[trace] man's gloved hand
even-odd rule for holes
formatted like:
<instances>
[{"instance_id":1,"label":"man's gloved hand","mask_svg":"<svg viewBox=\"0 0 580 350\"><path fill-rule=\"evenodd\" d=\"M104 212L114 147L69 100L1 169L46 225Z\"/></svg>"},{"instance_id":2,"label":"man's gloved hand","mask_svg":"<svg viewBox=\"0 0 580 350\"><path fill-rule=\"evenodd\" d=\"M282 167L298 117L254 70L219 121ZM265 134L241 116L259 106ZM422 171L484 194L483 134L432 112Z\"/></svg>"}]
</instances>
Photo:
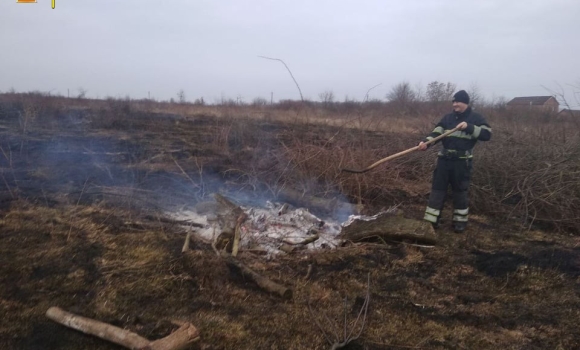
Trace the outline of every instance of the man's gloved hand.
<instances>
[{"instance_id":1,"label":"man's gloved hand","mask_svg":"<svg viewBox=\"0 0 580 350\"><path fill-rule=\"evenodd\" d=\"M467 128L468 124L466 122L462 122L458 124L457 127L460 130L465 130Z\"/></svg>"}]
</instances>

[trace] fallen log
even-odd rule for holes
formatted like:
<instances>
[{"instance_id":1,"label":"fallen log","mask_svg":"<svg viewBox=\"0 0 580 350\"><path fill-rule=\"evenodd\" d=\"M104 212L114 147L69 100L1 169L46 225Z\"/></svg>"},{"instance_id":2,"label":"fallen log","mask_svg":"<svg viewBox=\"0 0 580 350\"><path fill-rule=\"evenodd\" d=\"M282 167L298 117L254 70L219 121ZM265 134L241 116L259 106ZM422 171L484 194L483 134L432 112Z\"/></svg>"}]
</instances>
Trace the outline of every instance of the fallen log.
<instances>
[{"instance_id":1,"label":"fallen log","mask_svg":"<svg viewBox=\"0 0 580 350\"><path fill-rule=\"evenodd\" d=\"M435 233L430 223L423 220L410 219L403 216L385 212L370 218L369 217L356 219L351 223L343 228L339 237L342 239L356 242L380 238L387 241L394 241L398 242L405 241L428 245L435 245L437 240Z\"/></svg>"},{"instance_id":2,"label":"fallen log","mask_svg":"<svg viewBox=\"0 0 580 350\"><path fill-rule=\"evenodd\" d=\"M170 350L176 350L183 349L195 341L199 340L199 332L196 327L189 323L184 323L175 331L166 337L153 341L147 339L127 330L102 322L70 313L63 310L57 307L52 307L47 310L46 315L48 318L67 327L95 336L122 346L129 349Z\"/></svg>"}]
</instances>

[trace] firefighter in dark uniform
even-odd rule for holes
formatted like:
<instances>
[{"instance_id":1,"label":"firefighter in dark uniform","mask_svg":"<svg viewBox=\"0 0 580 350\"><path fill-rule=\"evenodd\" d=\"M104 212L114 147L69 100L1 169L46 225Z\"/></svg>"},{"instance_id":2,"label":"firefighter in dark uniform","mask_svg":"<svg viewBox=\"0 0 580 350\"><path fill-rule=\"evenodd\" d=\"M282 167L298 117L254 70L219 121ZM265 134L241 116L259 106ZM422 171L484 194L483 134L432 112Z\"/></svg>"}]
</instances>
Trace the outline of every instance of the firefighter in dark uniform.
<instances>
[{"instance_id":1,"label":"firefighter in dark uniform","mask_svg":"<svg viewBox=\"0 0 580 350\"><path fill-rule=\"evenodd\" d=\"M467 226L469 208L468 203L468 191L472 170L473 149L477 141L487 141L491 139L492 129L483 116L473 111L469 104L470 98L466 91L460 90L453 97L453 112L444 116L425 140L419 143L419 150L426 150L430 145L424 143L456 127L460 129L442 140L443 148L438 154L437 164L433 177L432 188L425 214L424 219L432 223L433 227L437 229L440 225L441 215L447 192L448 186L451 185L453 192L453 221L454 231L458 233L463 232Z\"/></svg>"}]
</instances>

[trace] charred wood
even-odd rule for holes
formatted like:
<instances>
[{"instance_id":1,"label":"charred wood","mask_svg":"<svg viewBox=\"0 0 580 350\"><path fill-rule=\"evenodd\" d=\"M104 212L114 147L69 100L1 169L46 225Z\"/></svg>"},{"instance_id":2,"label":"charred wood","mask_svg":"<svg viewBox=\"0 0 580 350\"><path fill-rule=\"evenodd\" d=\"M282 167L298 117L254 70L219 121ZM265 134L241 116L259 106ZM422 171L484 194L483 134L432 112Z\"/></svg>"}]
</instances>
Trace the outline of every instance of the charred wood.
<instances>
[{"instance_id":1,"label":"charred wood","mask_svg":"<svg viewBox=\"0 0 580 350\"><path fill-rule=\"evenodd\" d=\"M420 220L406 218L401 215L397 215L389 213L383 213L371 220L357 219L348 226L343 227L340 238L351 241L356 242L375 239L379 238L383 240L400 242L405 241L428 245L435 245L437 240L435 233L430 223Z\"/></svg>"}]
</instances>

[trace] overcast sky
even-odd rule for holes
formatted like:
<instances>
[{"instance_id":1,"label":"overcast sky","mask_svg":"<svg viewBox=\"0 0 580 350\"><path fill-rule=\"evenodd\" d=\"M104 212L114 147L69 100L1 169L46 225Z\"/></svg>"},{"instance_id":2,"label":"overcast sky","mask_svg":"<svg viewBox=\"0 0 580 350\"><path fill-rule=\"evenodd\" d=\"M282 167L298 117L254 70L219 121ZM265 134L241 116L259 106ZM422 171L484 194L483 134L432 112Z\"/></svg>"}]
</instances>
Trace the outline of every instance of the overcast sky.
<instances>
[{"instance_id":1,"label":"overcast sky","mask_svg":"<svg viewBox=\"0 0 580 350\"><path fill-rule=\"evenodd\" d=\"M15 0L1 0L0 5L0 91L24 91L37 90L76 95L79 87L86 89L89 97L126 96L137 98L154 97L158 99L176 98L177 92L183 88L189 101L201 97L211 103L224 97L249 101L256 97L280 99L300 99L299 91L282 63L264 59L259 55L282 59L288 65L306 98L318 100L321 92L332 91L339 101L347 97L362 100L371 87L382 84L371 91L370 97L383 99L392 86L404 80L415 86L424 86L434 80L456 83L458 88L468 89L475 84L486 98L551 94L545 88L559 91L562 86L570 103L578 105L570 85L580 85L580 0L574 0L315 0L56 0L56 9L51 9L51 0L40 0L35 4L17 4Z\"/></svg>"}]
</instances>

